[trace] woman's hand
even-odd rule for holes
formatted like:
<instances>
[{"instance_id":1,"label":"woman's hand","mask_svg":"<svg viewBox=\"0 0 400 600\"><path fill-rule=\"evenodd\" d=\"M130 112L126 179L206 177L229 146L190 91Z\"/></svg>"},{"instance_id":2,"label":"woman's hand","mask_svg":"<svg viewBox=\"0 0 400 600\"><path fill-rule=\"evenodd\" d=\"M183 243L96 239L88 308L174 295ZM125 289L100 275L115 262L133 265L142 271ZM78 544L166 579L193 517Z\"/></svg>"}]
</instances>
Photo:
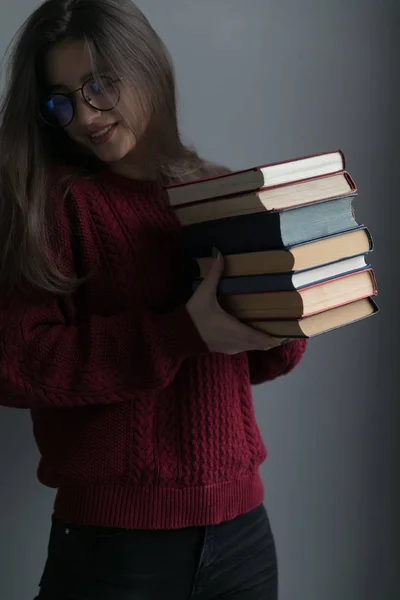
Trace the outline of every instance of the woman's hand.
<instances>
[{"instance_id":1,"label":"woman's hand","mask_svg":"<svg viewBox=\"0 0 400 600\"><path fill-rule=\"evenodd\" d=\"M266 351L287 341L268 335L242 323L222 309L217 300L217 289L224 265L224 259L219 252L209 273L188 302L186 307L203 340L211 352L223 353L231 355L247 351L257 350Z\"/></svg>"}]
</instances>

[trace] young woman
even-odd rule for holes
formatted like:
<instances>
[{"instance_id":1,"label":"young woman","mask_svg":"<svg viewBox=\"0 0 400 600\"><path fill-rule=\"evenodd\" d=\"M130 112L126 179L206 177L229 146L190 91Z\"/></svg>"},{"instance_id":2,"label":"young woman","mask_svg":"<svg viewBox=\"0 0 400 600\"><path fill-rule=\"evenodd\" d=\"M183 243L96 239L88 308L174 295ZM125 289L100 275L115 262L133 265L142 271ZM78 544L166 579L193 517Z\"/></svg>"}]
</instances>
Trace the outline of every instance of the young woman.
<instances>
[{"instance_id":1,"label":"young woman","mask_svg":"<svg viewBox=\"0 0 400 600\"><path fill-rule=\"evenodd\" d=\"M46 566L40 582L40 600L210 599L219 597L252 600L277 599L277 569L274 542L265 508L259 466L267 456L253 410L251 386L287 373L298 363L305 349L304 340L281 342L236 321L221 309L215 295L224 260L219 255L207 280L192 296L190 275L181 242L180 227L162 187L167 183L192 179L223 170L204 161L182 144L177 125L173 72L166 49L141 12L128 0L48 0L33 13L20 31L13 53L1 115L0 138L0 254L1 258L0 355L0 399L4 406L30 409L36 441L41 455L38 477L42 484L57 489Z\"/></svg>"}]
</instances>

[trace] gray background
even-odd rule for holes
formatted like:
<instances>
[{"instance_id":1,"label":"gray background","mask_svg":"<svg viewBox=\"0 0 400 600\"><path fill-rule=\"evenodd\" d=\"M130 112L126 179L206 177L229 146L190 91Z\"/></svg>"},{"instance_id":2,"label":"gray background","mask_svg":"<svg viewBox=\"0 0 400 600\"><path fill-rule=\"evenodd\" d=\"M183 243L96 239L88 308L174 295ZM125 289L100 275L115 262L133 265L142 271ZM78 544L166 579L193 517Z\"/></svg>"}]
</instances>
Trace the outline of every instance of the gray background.
<instances>
[{"instance_id":1,"label":"gray background","mask_svg":"<svg viewBox=\"0 0 400 600\"><path fill-rule=\"evenodd\" d=\"M237 168L338 148L346 152L348 168L358 184L360 195L355 205L358 221L369 225L377 245L371 258L380 284L380 316L312 340L301 366L288 376L254 390L257 417L270 454L262 469L266 490L265 503L270 514L278 548L282 600L396 600L400 599L399 550L398 420L396 370L399 360L397 325L399 289L397 274L399 201L397 175L399 121L397 84L399 51L399 0L140 0L139 4L167 43L175 62L180 93L181 121L186 140L194 145L207 157ZM35 473L38 460L28 412L0 408L0 544L0 597L5 600L32 599L44 564L54 493L37 484ZM0 12L0 50L1 55L13 32L36 5L35 0L3 0Z\"/></svg>"}]
</instances>

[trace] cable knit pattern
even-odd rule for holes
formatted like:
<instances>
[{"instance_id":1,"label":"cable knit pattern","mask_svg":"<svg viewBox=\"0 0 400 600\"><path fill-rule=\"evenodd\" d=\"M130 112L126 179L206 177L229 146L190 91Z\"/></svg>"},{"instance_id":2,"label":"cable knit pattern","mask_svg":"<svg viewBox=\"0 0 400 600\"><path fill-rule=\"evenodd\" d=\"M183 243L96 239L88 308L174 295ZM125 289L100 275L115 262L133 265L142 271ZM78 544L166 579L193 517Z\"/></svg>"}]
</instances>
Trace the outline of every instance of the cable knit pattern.
<instances>
[{"instance_id":1,"label":"cable knit pattern","mask_svg":"<svg viewBox=\"0 0 400 600\"><path fill-rule=\"evenodd\" d=\"M155 183L134 181L108 172L92 178L75 179L64 202L61 182L54 186L52 197L57 218L53 234L54 251L67 273L91 274L75 295L55 297L49 294L17 294L11 299L2 298L0 309L0 403L6 406L31 409L35 438L41 455L38 477L43 484L58 489L54 515L71 523L129 528L166 529L220 523L252 509L263 501L263 488L258 469L267 456L255 418L250 383L259 383L289 372L299 361L306 347L303 339L267 352L255 352L233 356L209 353L185 307L190 282L182 246L180 225L166 199L166 194Z\"/></svg>"}]
</instances>

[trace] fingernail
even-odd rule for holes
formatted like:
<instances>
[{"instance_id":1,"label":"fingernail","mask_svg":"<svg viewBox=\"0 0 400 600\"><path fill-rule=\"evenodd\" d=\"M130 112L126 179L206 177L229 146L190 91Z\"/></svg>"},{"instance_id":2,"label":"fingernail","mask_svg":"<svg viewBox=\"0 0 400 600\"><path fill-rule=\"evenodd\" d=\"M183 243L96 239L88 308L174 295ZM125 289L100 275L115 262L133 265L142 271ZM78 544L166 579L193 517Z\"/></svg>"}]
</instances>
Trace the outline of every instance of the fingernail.
<instances>
[{"instance_id":1,"label":"fingernail","mask_svg":"<svg viewBox=\"0 0 400 600\"><path fill-rule=\"evenodd\" d=\"M212 256L213 258L217 258L219 254L219 250L214 246L213 245L212 252Z\"/></svg>"}]
</instances>

